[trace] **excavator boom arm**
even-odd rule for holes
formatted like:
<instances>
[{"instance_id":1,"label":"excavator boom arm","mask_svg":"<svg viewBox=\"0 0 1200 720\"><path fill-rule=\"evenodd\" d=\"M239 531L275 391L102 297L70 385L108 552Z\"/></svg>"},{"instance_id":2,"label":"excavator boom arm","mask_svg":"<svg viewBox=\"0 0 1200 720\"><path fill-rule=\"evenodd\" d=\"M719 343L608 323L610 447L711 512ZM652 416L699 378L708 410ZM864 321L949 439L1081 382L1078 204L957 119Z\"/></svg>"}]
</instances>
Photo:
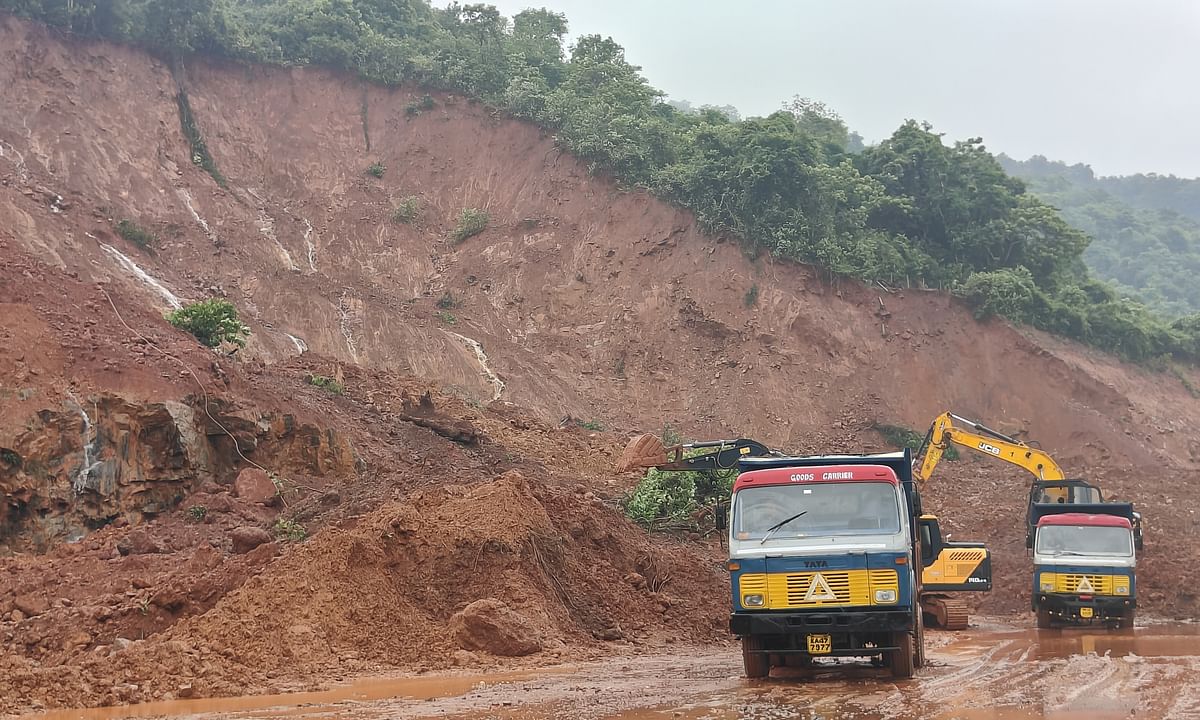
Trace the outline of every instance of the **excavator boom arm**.
<instances>
[{"instance_id":1,"label":"excavator boom arm","mask_svg":"<svg viewBox=\"0 0 1200 720\"><path fill-rule=\"evenodd\" d=\"M929 479L949 444L953 444L1000 459L1023 468L1040 480L1060 480L1065 478L1063 471L1047 453L978 423L947 412L935 419L926 437L924 444L925 455L917 472L918 479L923 482Z\"/></svg>"}]
</instances>

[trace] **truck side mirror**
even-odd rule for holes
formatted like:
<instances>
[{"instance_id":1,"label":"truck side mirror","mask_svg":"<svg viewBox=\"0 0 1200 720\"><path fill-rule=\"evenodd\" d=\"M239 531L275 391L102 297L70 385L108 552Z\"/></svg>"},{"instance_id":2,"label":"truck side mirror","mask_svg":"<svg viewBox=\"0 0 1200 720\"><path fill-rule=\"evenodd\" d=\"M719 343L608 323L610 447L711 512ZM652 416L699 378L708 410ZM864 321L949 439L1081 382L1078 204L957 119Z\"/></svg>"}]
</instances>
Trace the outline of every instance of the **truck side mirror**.
<instances>
[{"instance_id":1,"label":"truck side mirror","mask_svg":"<svg viewBox=\"0 0 1200 720\"><path fill-rule=\"evenodd\" d=\"M728 507L719 503L714 506L714 517L715 527L720 530L725 530L728 526Z\"/></svg>"}]
</instances>

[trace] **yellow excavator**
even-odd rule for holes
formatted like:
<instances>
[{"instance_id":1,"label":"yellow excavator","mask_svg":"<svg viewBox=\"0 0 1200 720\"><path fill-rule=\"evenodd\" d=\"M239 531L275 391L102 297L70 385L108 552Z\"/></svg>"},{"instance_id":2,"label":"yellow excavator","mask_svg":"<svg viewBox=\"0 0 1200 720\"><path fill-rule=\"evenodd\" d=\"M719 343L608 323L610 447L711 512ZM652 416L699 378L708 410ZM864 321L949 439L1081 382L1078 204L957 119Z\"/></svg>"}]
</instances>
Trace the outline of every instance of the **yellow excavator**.
<instances>
[{"instance_id":1,"label":"yellow excavator","mask_svg":"<svg viewBox=\"0 0 1200 720\"><path fill-rule=\"evenodd\" d=\"M1038 510L1052 504L1070 504L1077 512L1087 512L1090 506L1112 507L1113 503L1105 501L1099 488L1081 479L1068 479L1064 471L1049 454L1038 448L967 418L946 411L934 420L916 454L918 465L913 473L920 484L928 481L945 452L951 444L1014 464L1034 475L1035 479L1029 489L1026 545L1031 546L1036 523L1041 514ZM1132 512L1135 538L1140 545L1142 535L1140 514Z\"/></svg>"},{"instance_id":2,"label":"yellow excavator","mask_svg":"<svg viewBox=\"0 0 1200 720\"><path fill-rule=\"evenodd\" d=\"M920 577L920 603L926 623L949 630L966 629L970 614L964 600L950 596L946 593L990 591L992 583L991 559L988 547L976 542L950 542L942 533L936 515L921 513L918 520L922 571ZM699 442L665 447L659 438L649 433L631 438L617 464L618 472L655 467L661 471L737 471L742 458L785 457L755 440L745 439Z\"/></svg>"}]
</instances>

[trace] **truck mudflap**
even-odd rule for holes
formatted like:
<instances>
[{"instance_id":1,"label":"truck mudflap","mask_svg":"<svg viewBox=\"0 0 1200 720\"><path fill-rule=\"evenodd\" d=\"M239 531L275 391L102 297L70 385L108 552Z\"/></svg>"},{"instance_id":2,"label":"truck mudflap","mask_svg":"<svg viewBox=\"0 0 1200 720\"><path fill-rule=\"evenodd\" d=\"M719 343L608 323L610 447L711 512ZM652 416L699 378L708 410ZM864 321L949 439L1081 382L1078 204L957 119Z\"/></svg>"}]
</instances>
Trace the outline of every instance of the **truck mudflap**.
<instances>
[{"instance_id":1,"label":"truck mudflap","mask_svg":"<svg viewBox=\"0 0 1200 720\"><path fill-rule=\"evenodd\" d=\"M1132 597L1114 596L1088 596L1064 595L1049 593L1040 593L1035 596L1034 611L1043 612L1051 619L1057 622L1076 624L1108 623L1118 621L1136 607L1136 599Z\"/></svg>"}]
</instances>

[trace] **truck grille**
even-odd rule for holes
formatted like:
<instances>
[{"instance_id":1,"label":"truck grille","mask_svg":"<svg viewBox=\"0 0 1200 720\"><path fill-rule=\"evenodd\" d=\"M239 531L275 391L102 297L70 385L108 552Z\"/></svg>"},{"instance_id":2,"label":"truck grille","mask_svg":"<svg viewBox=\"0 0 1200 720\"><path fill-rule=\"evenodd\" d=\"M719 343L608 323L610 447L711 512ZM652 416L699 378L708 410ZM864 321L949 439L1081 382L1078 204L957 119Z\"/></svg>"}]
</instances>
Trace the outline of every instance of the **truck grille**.
<instances>
[{"instance_id":1,"label":"truck grille","mask_svg":"<svg viewBox=\"0 0 1200 720\"><path fill-rule=\"evenodd\" d=\"M1055 573L1054 592L1072 594L1113 595L1113 575L1097 574ZM1086 576L1087 583L1082 582ZM1089 584L1092 590L1086 589ZM1085 587L1080 590L1081 584Z\"/></svg>"},{"instance_id":2,"label":"truck grille","mask_svg":"<svg viewBox=\"0 0 1200 720\"><path fill-rule=\"evenodd\" d=\"M872 606L872 590L891 589L898 592L898 582L896 570L851 570L833 570L793 573L743 574L739 581L739 591L742 595L760 593L765 595L765 609L784 609L847 606Z\"/></svg>"}]
</instances>

